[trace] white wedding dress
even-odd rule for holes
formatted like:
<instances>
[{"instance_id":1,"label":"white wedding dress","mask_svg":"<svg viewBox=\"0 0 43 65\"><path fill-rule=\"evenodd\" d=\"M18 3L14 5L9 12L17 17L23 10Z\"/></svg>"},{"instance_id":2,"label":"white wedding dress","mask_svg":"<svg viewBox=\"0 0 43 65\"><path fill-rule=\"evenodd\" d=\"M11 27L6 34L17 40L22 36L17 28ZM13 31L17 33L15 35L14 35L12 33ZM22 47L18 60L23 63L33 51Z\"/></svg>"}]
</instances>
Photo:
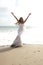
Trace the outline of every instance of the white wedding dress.
<instances>
[{"instance_id":1,"label":"white wedding dress","mask_svg":"<svg viewBox=\"0 0 43 65\"><path fill-rule=\"evenodd\" d=\"M21 35L23 31L24 24L18 24L18 28L19 26L18 30L18 34L15 40L14 40L12 45L11 46L11 47L15 47L22 46Z\"/></svg>"}]
</instances>

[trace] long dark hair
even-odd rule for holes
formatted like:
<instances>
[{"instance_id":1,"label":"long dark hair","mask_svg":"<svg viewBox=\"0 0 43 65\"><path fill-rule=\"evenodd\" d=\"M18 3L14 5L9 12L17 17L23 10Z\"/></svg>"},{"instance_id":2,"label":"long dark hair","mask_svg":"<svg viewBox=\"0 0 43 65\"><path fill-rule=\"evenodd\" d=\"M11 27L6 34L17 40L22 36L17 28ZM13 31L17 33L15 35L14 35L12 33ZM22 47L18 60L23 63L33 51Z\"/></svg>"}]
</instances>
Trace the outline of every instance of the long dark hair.
<instances>
[{"instance_id":1,"label":"long dark hair","mask_svg":"<svg viewBox=\"0 0 43 65\"><path fill-rule=\"evenodd\" d=\"M23 18L21 16L18 22L19 23L23 24L24 22Z\"/></svg>"}]
</instances>

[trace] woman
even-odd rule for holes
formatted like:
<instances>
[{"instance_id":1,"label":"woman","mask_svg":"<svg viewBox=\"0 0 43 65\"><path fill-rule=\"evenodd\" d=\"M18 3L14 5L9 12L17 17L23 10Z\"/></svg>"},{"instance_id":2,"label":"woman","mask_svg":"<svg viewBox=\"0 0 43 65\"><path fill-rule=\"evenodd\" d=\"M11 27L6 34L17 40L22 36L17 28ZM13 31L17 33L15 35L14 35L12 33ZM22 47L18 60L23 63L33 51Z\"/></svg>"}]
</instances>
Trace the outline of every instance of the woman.
<instances>
[{"instance_id":1,"label":"woman","mask_svg":"<svg viewBox=\"0 0 43 65\"><path fill-rule=\"evenodd\" d=\"M23 27L25 22L26 22L28 18L31 14L30 12L29 14L25 20L24 21L22 17L20 17L19 21L17 18L12 11L11 13L17 21L16 25L17 23L19 25L18 34L16 38L11 46L12 47L16 47L14 48L19 47L23 46L22 45L21 42L22 44L21 39L20 37L23 31Z\"/></svg>"}]
</instances>

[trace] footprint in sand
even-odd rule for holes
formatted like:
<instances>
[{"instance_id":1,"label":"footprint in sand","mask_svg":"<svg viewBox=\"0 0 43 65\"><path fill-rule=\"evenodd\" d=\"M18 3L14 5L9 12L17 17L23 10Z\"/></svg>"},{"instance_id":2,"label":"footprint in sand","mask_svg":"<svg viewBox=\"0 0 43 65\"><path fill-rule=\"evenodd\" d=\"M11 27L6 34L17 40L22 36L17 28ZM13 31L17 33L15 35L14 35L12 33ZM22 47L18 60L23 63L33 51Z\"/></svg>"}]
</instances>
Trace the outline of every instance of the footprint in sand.
<instances>
[{"instance_id":1,"label":"footprint in sand","mask_svg":"<svg viewBox=\"0 0 43 65\"><path fill-rule=\"evenodd\" d=\"M40 50L37 50L37 52L40 52ZM36 51L32 52L35 53L36 53Z\"/></svg>"},{"instance_id":2,"label":"footprint in sand","mask_svg":"<svg viewBox=\"0 0 43 65\"><path fill-rule=\"evenodd\" d=\"M36 51L32 52L35 53L36 53Z\"/></svg>"},{"instance_id":3,"label":"footprint in sand","mask_svg":"<svg viewBox=\"0 0 43 65\"><path fill-rule=\"evenodd\" d=\"M40 52L40 50L37 51Z\"/></svg>"},{"instance_id":4,"label":"footprint in sand","mask_svg":"<svg viewBox=\"0 0 43 65\"><path fill-rule=\"evenodd\" d=\"M19 65L21 65L20 63Z\"/></svg>"}]
</instances>

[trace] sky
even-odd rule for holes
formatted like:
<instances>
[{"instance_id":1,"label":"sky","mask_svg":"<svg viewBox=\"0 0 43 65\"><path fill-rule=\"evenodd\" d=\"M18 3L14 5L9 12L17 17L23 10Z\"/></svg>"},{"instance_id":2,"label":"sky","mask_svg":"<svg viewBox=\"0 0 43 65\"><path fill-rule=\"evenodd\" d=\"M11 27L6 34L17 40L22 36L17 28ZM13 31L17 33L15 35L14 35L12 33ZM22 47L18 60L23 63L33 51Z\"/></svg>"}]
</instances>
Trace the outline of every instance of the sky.
<instances>
[{"instance_id":1,"label":"sky","mask_svg":"<svg viewBox=\"0 0 43 65\"><path fill-rule=\"evenodd\" d=\"M13 26L16 24L13 24L17 22L15 18L12 16L11 12L13 12L19 20L20 17L23 17L24 19L25 21L25 19L31 11L31 16L30 16L25 24L26 26L35 27L33 28L32 28L25 32L27 33L25 38L22 40L26 40L27 42L26 38L27 40L27 34L29 37L28 38L29 40L27 41L39 41L43 42L43 0L0 0L0 26ZM29 32L28 33L28 31L29 31Z\"/></svg>"},{"instance_id":2,"label":"sky","mask_svg":"<svg viewBox=\"0 0 43 65\"><path fill-rule=\"evenodd\" d=\"M26 25L31 26L42 27L43 29L43 0L0 0L0 26L9 26L7 25L13 26L15 22L17 22L13 16L12 17L11 12L15 12L13 13L17 16L18 20L21 16L24 18L25 21L25 19L30 12L32 13L31 16L30 16L25 24Z\"/></svg>"}]
</instances>

